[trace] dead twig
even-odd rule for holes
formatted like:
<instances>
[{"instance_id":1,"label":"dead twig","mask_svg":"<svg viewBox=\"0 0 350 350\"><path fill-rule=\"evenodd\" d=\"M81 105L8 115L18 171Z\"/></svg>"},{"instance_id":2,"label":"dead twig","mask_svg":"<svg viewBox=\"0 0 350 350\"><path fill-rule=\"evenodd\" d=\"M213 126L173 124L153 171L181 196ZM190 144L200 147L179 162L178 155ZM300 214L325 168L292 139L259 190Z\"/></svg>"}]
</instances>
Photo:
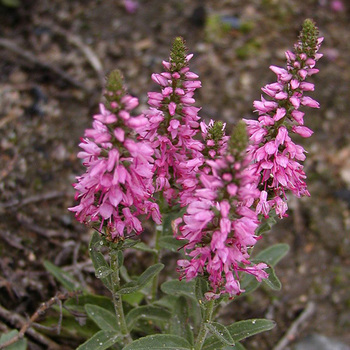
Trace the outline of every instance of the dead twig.
<instances>
[{"instance_id":1,"label":"dead twig","mask_svg":"<svg viewBox=\"0 0 350 350\"><path fill-rule=\"evenodd\" d=\"M67 195L67 193L60 191L51 191L49 192L43 193L25 198L23 200L15 199L12 200L8 202L2 203L0 203L0 210L12 207L16 207L18 208L30 204L37 202L54 199L56 198L63 197Z\"/></svg>"},{"instance_id":2,"label":"dead twig","mask_svg":"<svg viewBox=\"0 0 350 350\"><path fill-rule=\"evenodd\" d=\"M46 22L45 25L52 29L55 33L60 35L64 37L69 43L77 47L81 51L96 73L98 77L101 87L104 86L105 79L105 75L103 67L101 62L97 55L93 51L90 47L83 43L82 39L78 36L73 34L58 26L52 23L51 24ZM43 25L42 21L39 25Z\"/></svg>"},{"instance_id":3,"label":"dead twig","mask_svg":"<svg viewBox=\"0 0 350 350\"><path fill-rule=\"evenodd\" d=\"M46 228L38 225L33 222L33 219L27 216L22 213L18 213L16 216L18 222L28 229L46 238L55 238L57 237L66 238L70 235L66 232L64 232Z\"/></svg>"},{"instance_id":4,"label":"dead twig","mask_svg":"<svg viewBox=\"0 0 350 350\"><path fill-rule=\"evenodd\" d=\"M50 299L46 302L42 303L32 316L26 322L23 317L11 311L11 312L0 306L0 316L13 325L13 326L18 327L19 324L21 328L17 335L10 339L6 342L0 345L0 350L4 349L14 343L23 338L26 333L42 344L46 345L50 349L58 349L61 347L59 345L43 335L37 332L31 328L34 324L36 320L55 304L59 303L61 312L62 310L62 301L71 298L78 296L82 292L79 291L60 293ZM61 325L62 319L62 315L61 314L58 325L56 328L59 332Z\"/></svg>"},{"instance_id":5,"label":"dead twig","mask_svg":"<svg viewBox=\"0 0 350 350\"><path fill-rule=\"evenodd\" d=\"M272 350L282 350L292 341L296 338L297 333L298 329L306 320L312 316L315 311L315 303L313 302L309 302L304 310L299 316L292 324L288 330L285 334L280 340L277 344Z\"/></svg>"},{"instance_id":6,"label":"dead twig","mask_svg":"<svg viewBox=\"0 0 350 350\"><path fill-rule=\"evenodd\" d=\"M7 164L0 172L0 182L8 176L13 170L16 162L18 158L18 153L15 153L15 155L13 157ZM0 124L1 124L1 120L2 121L1 119ZM0 126L1 129L1 125Z\"/></svg>"},{"instance_id":7,"label":"dead twig","mask_svg":"<svg viewBox=\"0 0 350 350\"><path fill-rule=\"evenodd\" d=\"M72 78L72 77L59 68L43 61L39 59L33 54L29 51L22 48L12 41L4 38L0 38L0 46L14 53L23 58L28 62L41 67L50 71L57 75L63 80L74 86L87 92L90 93L92 92L88 89L81 83Z\"/></svg>"}]
</instances>

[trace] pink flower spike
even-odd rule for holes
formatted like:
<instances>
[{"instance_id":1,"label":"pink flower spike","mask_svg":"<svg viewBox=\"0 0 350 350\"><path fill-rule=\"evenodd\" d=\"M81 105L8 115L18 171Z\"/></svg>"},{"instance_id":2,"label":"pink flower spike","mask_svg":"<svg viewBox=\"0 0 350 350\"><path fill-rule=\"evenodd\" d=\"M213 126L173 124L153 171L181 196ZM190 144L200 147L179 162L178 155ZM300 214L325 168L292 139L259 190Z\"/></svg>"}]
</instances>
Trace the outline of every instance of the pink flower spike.
<instances>
[{"instance_id":1,"label":"pink flower spike","mask_svg":"<svg viewBox=\"0 0 350 350\"><path fill-rule=\"evenodd\" d=\"M295 121L299 123L297 124L303 125L304 123L303 117L305 113L298 110L294 110L291 112L291 116L295 119Z\"/></svg>"},{"instance_id":2,"label":"pink flower spike","mask_svg":"<svg viewBox=\"0 0 350 350\"><path fill-rule=\"evenodd\" d=\"M176 109L177 106L175 102L170 102L168 107L169 111L169 114L172 116L174 116Z\"/></svg>"},{"instance_id":3,"label":"pink flower spike","mask_svg":"<svg viewBox=\"0 0 350 350\"><path fill-rule=\"evenodd\" d=\"M114 131L114 135L118 141L123 142L124 142L125 138L125 131L121 128L116 128Z\"/></svg>"},{"instance_id":4,"label":"pink flower spike","mask_svg":"<svg viewBox=\"0 0 350 350\"><path fill-rule=\"evenodd\" d=\"M301 82L299 88L303 91L314 91L314 84L307 82Z\"/></svg>"},{"instance_id":5,"label":"pink flower spike","mask_svg":"<svg viewBox=\"0 0 350 350\"><path fill-rule=\"evenodd\" d=\"M313 133L314 132L310 129L304 126L293 126L292 129L292 131L298 134L303 137L307 138L311 136Z\"/></svg>"},{"instance_id":6,"label":"pink flower spike","mask_svg":"<svg viewBox=\"0 0 350 350\"><path fill-rule=\"evenodd\" d=\"M318 108L320 107L319 103L315 100L308 96L303 96L301 100L301 104L304 106L306 106L314 108Z\"/></svg>"},{"instance_id":7,"label":"pink flower spike","mask_svg":"<svg viewBox=\"0 0 350 350\"><path fill-rule=\"evenodd\" d=\"M168 79L167 79L161 75L159 74L154 73L151 77L153 81L160 85L161 86L165 87L168 86Z\"/></svg>"},{"instance_id":8,"label":"pink flower spike","mask_svg":"<svg viewBox=\"0 0 350 350\"><path fill-rule=\"evenodd\" d=\"M168 70L172 67L171 66L170 62L166 61L163 60L162 63L163 67Z\"/></svg>"},{"instance_id":9,"label":"pink flower spike","mask_svg":"<svg viewBox=\"0 0 350 350\"><path fill-rule=\"evenodd\" d=\"M276 122L277 121L281 119L286 115L286 111L285 108L281 107L283 108L277 108L276 113L273 118Z\"/></svg>"}]
</instances>

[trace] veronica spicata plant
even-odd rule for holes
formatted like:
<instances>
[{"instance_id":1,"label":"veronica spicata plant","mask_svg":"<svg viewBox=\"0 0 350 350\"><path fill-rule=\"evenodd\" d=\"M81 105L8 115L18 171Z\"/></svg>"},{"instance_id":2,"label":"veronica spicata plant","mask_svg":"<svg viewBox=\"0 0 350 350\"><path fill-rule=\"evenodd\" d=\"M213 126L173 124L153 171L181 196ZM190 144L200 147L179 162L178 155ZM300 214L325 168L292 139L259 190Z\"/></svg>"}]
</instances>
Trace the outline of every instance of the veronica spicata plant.
<instances>
[{"instance_id":1,"label":"veronica spicata plant","mask_svg":"<svg viewBox=\"0 0 350 350\"><path fill-rule=\"evenodd\" d=\"M199 117L200 108L195 106L194 91L202 86L198 76L191 71L189 65L193 55L188 54L182 37L175 39L168 61L163 61L164 72L152 74L152 80L159 86L158 91L148 92L148 109L139 114L134 112L139 100L127 93L121 73L114 70L107 79L105 99L80 144L82 150L78 155L86 169L75 184L77 205L68 210L75 213L77 219L93 228L89 251L97 276L111 292L111 299L86 292L79 299L66 301L66 308L84 313L95 324L89 328L90 336L78 349L184 349L245 349L240 341L255 334L272 329L275 325L273 321L264 319L245 320L226 325L217 322L221 306L253 291L262 282L273 289L280 289L281 285L274 271L274 266L289 251L286 244L276 244L254 255L253 248L270 226L276 213L281 219L287 212L287 192L299 197L308 195L302 163L305 159L305 150L292 140L293 133L308 138L313 132L304 125L304 107L318 108L320 104L305 94L314 90L314 85L306 80L319 71L314 67L321 56L318 52L322 40L312 20L306 20L293 52L286 51L287 64L285 68L270 66L277 77L276 81L261 88L266 96L253 103L259 119L241 121L234 128L230 136L226 135L226 125L219 121L206 122ZM153 263L137 277L123 266L125 250L135 249L153 255ZM177 252L177 279L162 276L163 283L159 284L159 275L163 268L162 256L166 251ZM47 267L70 291L82 287L70 281L69 274L47 263ZM148 245L141 239L146 221L154 223L154 243Z\"/></svg>"}]
</instances>

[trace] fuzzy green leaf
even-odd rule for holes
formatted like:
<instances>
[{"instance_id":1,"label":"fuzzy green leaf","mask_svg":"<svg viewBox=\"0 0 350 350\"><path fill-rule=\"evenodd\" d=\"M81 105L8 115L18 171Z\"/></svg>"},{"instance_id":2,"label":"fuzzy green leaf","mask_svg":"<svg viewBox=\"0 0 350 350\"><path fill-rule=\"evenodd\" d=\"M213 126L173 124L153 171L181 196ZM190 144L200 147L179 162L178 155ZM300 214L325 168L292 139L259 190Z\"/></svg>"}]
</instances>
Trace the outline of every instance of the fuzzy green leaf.
<instances>
[{"instance_id":1,"label":"fuzzy green leaf","mask_svg":"<svg viewBox=\"0 0 350 350\"><path fill-rule=\"evenodd\" d=\"M281 290L281 288L282 286L280 281L276 275L273 267L269 267L266 271L267 272L269 276L268 278L263 280L263 283L269 286L271 289L276 290Z\"/></svg>"},{"instance_id":2,"label":"fuzzy green leaf","mask_svg":"<svg viewBox=\"0 0 350 350\"><path fill-rule=\"evenodd\" d=\"M80 345L77 349L78 350L103 350L108 348L117 342L121 339L120 335L115 333L116 332L104 331L102 330L98 332L84 343Z\"/></svg>"},{"instance_id":3,"label":"fuzzy green leaf","mask_svg":"<svg viewBox=\"0 0 350 350\"><path fill-rule=\"evenodd\" d=\"M181 295L189 297L195 300L196 300L194 288L195 286L193 281L188 282L184 281L174 280L164 282L161 286L161 290L166 294L178 296L182 296Z\"/></svg>"},{"instance_id":4,"label":"fuzzy green leaf","mask_svg":"<svg viewBox=\"0 0 350 350\"><path fill-rule=\"evenodd\" d=\"M84 313L85 311L85 305L87 304L91 304L96 305L105 309L111 312L114 312L114 307L112 302L110 298L103 296L92 294L85 294L76 298L72 298L67 300L64 304L65 308L69 310L71 312L80 313Z\"/></svg>"},{"instance_id":5,"label":"fuzzy green leaf","mask_svg":"<svg viewBox=\"0 0 350 350\"><path fill-rule=\"evenodd\" d=\"M141 289L151 281L152 281L155 276L164 268L164 264L159 263L149 267L140 275L136 281L132 281L130 282L125 284L118 292L118 294L130 294L140 290Z\"/></svg>"},{"instance_id":6,"label":"fuzzy green leaf","mask_svg":"<svg viewBox=\"0 0 350 350\"><path fill-rule=\"evenodd\" d=\"M26 350L27 348L27 340L25 338L18 340L18 341L11 345L6 347L6 350ZM13 330L9 332L2 334L0 338L0 345L10 340L16 336L17 336L18 332L17 330Z\"/></svg>"},{"instance_id":7,"label":"fuzzy green leaf","mask_svg":"<svg viewBox=\"0 0 350 350\"><path fill-rule=\"evenodd\" d=\"M69 291L73 291L77 290L82 289L81 285L79 284L73 276L50 262L45 260L44 262L44 266L46 270L54 276L62 285L65 288Z\"/></svg>"},{"instance_id":8,"label":"fuzzy green leaf","mask_svg":"<svg viewBox=\"0 0 350 350\"><path fill-rule=\"evenodd\" d=\"M92 260L95 271L96 276L102 276L100 278L103 283L112 292L113 288L110 275L112 270L111 270L102 253L97 249L101 246L100 242L102 242L100 236L97 232L93 232L89 245L89 251L91 260Z\"/></svg>"},{"instance_id":9,"label":"fuzzy green leaf","mask_svg":"<svg viewBox=\"0 0 350 350\"><path fill-rule=\"evenodd\" d=\"M151 350L149 349L156 350L186 350L191 349L191 345L184 339L180 337L175 335L165 334L158 334L154 335L150 335L136 340L130 344L123 348L123 350Z\"/></svg>"},{"instance_id":10,"label":"fuzzy green leaf","mask_svg":"<svg viewBox=\"0 0 350 350\"><path fill-rule=\"evenodd\" d=\"M287 253L290 247L286 244L276 244L260 252L251 262L264 262L270 266L270 267L274 267ZM253 291L258 288L260 284L253 275L248 274L244 274L241 280L241 288L245 290L242 296L252 292ZM277 277L273 271L273 276L271 276L271 283L266 282L270 287L270 284L277 288L279 282Z\"/></svg>"},{"instance_id":11,"label":"fuzzy green leaf","mask_svg":"<svg viewBox=\"0 0 350 350\"><path fill-rule=\"evenodd\" d=\"M195 281L195 294L196 298L199 302L200 306L203 306L205 301L206 301L205 294L207 291L208 293L208 285L207 281L203 278L199 277L197 277Z\"/></svg>"},{"instance_id":12,"label":"fuzzy green leaf","mask_svg":"<svg viewBox=\"0 0 350 350\"><path fill-rule=\"evenodd\" d=\"M230 333L227 328L223 325L219 323L215 322L205 323L206 328L221 342L224 344L229 345L234 345L235 343Z\"/></svg>"},{"instance_id":13,"label":"fuzzy green leaf","mask_svg":"<svg viewBox=\"0 0 350 350\"><path fill-rule=\"evenodd\" d=\"M139 242L135 244L132 248L140 251L152 253L157 253L157 251L155 249L151 248L143 242Z\"/></svg>"},{"instance_id":14,"label":"fuzzy green leaf","mask_svg":"<svg viewBox=\"0 0 350 350\"><path fill-rule=\"evenodd\" d=\"M126 322L129 330L133 329L134 324L139 320L137 319L144 319L156 321L167 321L171 318L171 313L165 309L163 308L151 305L144 305L146 306L142 306L132 309L126 316Z\"/></svg>"},{"instance_id":15,"label":"fuzzy green leaf","mask_svg":"<svg viewBox=\"0 0 350 350\"><path fill-rule=\"evenodd\" d=\"M111 331L116 333L119 329L117 322L116 315L111 312L99 306L91 304L86 304L85 307L86 312L90 319L92 319L98 327L102 330Z\"/></svg>"},{"instance_id":16,"label":"fuzzy green leaf","mask_svg":"<svg viewBox=\"0 0 350 350\"><path fill-rule=\"evenodd\" d=\"M180 296L177 301L171 315L170 326L170 330L171 334L177 335L189 341L190 344L193 344L194 339L193 338L193 333L191 329L190 325L188 321L189 316L188 312L189 310L189 306L184 296Z\"/></svg>"},{"instance_id":17,"label":"fuzzy green leaf","mask_svg":"<svg viewBox=\"0 0 350 350\"><path fill-rule=\"evenodd\" d=\"M126 302L134 307L137 307L141 302L144 298L144 294L141 292L138 291L130 294L126 294L122 295L122 300Z\"/></svg>"},{"instance_id":18,"label":"fuzzy green leaf","mask_svg":"<svg viewBox=\"0 0 350 350\"><path fill-rule=\"evenodd\" d=\"M164 249L166 249L173 252L178 252L179 249L185 245L187 241L182 240L178 240L175 238L171 236L161 236L159 240L159 246Z\"/></svg>"},{"instance_id":19,"label":"fuzzy green leaf","mask_svg":"<svg viewBox=\"0 0 350 350\"><path fill-rule=\"evenodd\" d=\"M289 249L289 245L287 244L279 243L281 244L276 244L262 251L253 259L257 260L262 261L273 267L288 253Z\"/></svg>"},{"instance_id":20,"label":"fuzzy green leaf","mask_svg":"<svg viewBox=\"0 0 350 350\"><path fill-rule=\"evenodd\" d=\"M276 325L274 321L269 320L265 319L252 319L250 320L240 321L232 324L232 325L226 327L232 338L234 342L237 342L244 339L259 333L273 329ZM212 337L207 338L203 346L202 350L206 350L219 349L221 348L220 341L214 336L210 336Z\"/></svg>"}]
</instances>

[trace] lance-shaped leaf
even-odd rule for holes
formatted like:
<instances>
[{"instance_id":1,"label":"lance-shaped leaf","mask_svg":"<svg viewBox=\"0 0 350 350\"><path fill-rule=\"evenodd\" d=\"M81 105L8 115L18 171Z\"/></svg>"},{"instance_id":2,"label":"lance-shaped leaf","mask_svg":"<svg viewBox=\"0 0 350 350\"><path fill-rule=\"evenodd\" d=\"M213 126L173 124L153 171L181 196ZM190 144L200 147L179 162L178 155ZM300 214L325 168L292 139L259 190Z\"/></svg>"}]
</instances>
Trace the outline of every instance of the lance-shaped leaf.
<instances>
[{"instance_id":1,"label":"lance-shaped leaf","mask_svg":"<svg viewBox=\"0 0 350 350\"><path fill-rule=\"evenodd\" d=\"M6 347L6 350L26 350L27 348L27 341L25 338L19 340L13 344ZM12 331L2 334L0 338L0 345L3 344L8 341L15 337L19 332L16 330L12 330Z\"/></svg>"},{"instance_id":2,"label":"lance-shaped leaf","mask_svg":"<svg viewBox=\"0 0 350 350\"><path fill-rule=\"evenodd\" d=\"M276 214L273 212L271 212L268 218L262 218L261 220L262 222L256 230L255 233L258 237L266 232L271 230L271 229L277 221L276 220Z\"/></svg>"},{"instance_id":3,"label":"lance-shaped leaf","mask_svg":"<svg viewBox=\"0 0 350 350\"><path fill-rule=\"evenodd\" d=\"M267 248L259 253L254 259L261 261L263 261L273 267L288 253L289 249L289 245L287 244L279 243L281 244L276 244Z\"/></svg>"},{"instance_id":4,"label":"lance-shaped leaf","mask_svg":"<svg viewBox=\"0 0 350 350\"><path fill-rule=\"evenodd\" d=\"M96 305L90 304L86 304L85 307L86 312L90 319L92 319L97 326L102 330L111 331L118 334L119 328L115 314L103 308Z\"/></svg>"},{"instance_id":5,"label":"lance-shaped leaf","mask_svg":"<svg viewBox=\"0 0 350 350\"><path fill-rule=\"evenodd\" d=\"M176 350L187 350L192 348L190 344L184 339L178 336L169 334L158 334L154 335L150 335L139 339L124 347L123 350Z\"/></svg>"},{"instance_id":6,"label":"lance-shaped leaf","mask_svg":"<svg viewBox=\"0 0 350 350\"><path fill-rule=\"evenodd\" d=\"M189 241L179 240L172 236L161 236L159 240L159 245L161 248L169 250L173 252L176 252L188 242Z\"/></svg>"},{"instance_id":7,"label":"lance-shaped leaf","mask_svg":"<svg viewBox=\"0 0 350 350\"><path fill-rule=\"evenodd\" d=\"M251 262L263 262L267 263L270 267L274 267L287 253L290 247L286 244L276 244L264 250L257 255ZM247 294L255 290L260 284L253 275L248 274L244 274L241 280L241 288L245 290L245 293L242 294L242 296ZM274 281L278 284L274 277L275 276L277 277L273 272L274 276L270 277L274 280L271 284L274 285Z\"/></svg>"},{"instance_id":8,"label":"lance-shaped leaf","mask_svg":"<svg viewBox=\"0 0 350 350\"><path fill-rule=\"evenodd\" d=\"M173 233L172 222L179 217L183 216L186 211L186 208L182 208L182 209L178 207L179 208L174 208L171 212L165 213L163 216L163 223L162 236L171 236L172 238Z\"/></svg>"},{"instance_id":9,"label":"lance-shaped leaf","mask_svg":"<svg viewBox=\"0 0 350 350\"><path fill-rule=\"evenodd\" d=\"M144 305L146 306L142 306L132 309L126 316L126 320L127 326L129 330L133 329L134 324L140 319L145 319L155 321L155 322L160 321L162 322L167 321L171 318L171 313L165 309L163 308L151 305Z\"/></svg>"},{"instance_id":10,"label":"lance-shaped leaf","mask_svg":"<svg viewBox=\"0 0 350 350\"><path fill-rule=\"evenodd\" d=\"M66 272L60 268L48 261L44 261L44 265L45 269L49 272L61 283L63 287L69 291L73 291L81 289L83 289L82 287L76 280L72 275Z\"/></svg>"},{"instance_id":11,"label":"lance-shaped leaf","mask_svg":"<svg viewBox=\"0 0 350 350\"><path fill-rule=\"evenodd\" d=\"M110 312L114 312L114 306L110 298L103 296L92 294L85 294L75 298L68 299L64 304L66 310L67 309L71 312L80 313L84 313L85 311L85 305L88 304L98 305L98 306L110 311Z\"/></svg>"},{"instance_id":12,"label":"lance-shaped leaf","mask_svg":"<svg viewBox=\"0 0 350 350\"><path fill-rule=\"evenodd\" d=\"M154 254L158 252L155 249L151 248L143 242L139 242L135 244L132 248L140 251L152 253Z\"/></svg>"},{"instance_id":13,"label":"lance-shaped leaf","mask_svg":"<svg viewBox=\"0 0 350 350\"><path fill-rule=\"evenodd\" d=\"M178 296L182 296L181 295L189 297L195 300L196 300L195 293L195 285L194 281L186 282L187 281L171 280L164 282L161 286L161 290L166 294Z\"/></svg>"},{"instance_id":14,"label":"lance-shaped leaf","mask_svg":"<svg viewBox=\"0 0 350 350\"><path fill-rule=\"evenodd\" d=\"M266 271L267 272L269 276L268 278L263 280L263 284L264 283L274 290L281 290L281 288L282 286L280 281L276 275L273 267L269 267Z\"/></svg>"},{"instance_id":15,"label":"lance-shaped leaf","mask_svg":"<svg viewBox=\"0 0 350 350\"><path fill-rule=\"evenodd\" d=\"M141 289L151 281L152 281L155 276L164 268L164 264L159 263L149 267L139 276L137 280L126 283L121 289L117 291L117 293L122 295L124 294L128 294L133 293L140 290Z\"/></svg>"},{"instance_id":16,"label":"lance-shaped leaf","mask_svg":"<svg viewBox=\"0 0 350 350\"><path fill-rule=\"evenodd\" d=\"M110 274L113 272L110 268L103 255L97 248L100 247L101 238L97 232L93 232L89 245L89 251L92 262L95 269L95 273L98 278L100 278L103 283L108 289L112 291L113 289L111 278Z\"/></svg>"},{"instance_id":17,"label":"lance-shaped leaf","mask_svg":"<svg viewBox=\"0 0 350 350\"><path fill-rule=\"evenodd\" d=\"M117 342L121 339L120 335L115 333L116 332L104 331L102 330L98 332L84 343L80 345L77 349L78 350L104 350L108 348Z\"/></svg>"},{"instance_id":18,"label":"lance-shaped leaf","mask_svg":"<svg viewBox=\"0 0 350 350\"><path fill-rule=\"evenodd\" d=\"M232 324L232 325L226 327L232 338L234 342L237 342L244 339L259 333L273 329L276 325L274 321L269 320L265 319L252 319L250 320L240 321ZM222 349L221 343L216 336L212 336L207 338L203 346L202 350Z\"/></svg>"},{"instance_id":19,"label":"lance-shaped leaf","mask_svg":"<svg viewBox=\"0 0 350 350\"><path fill-rule=\"evenodd\" d=\"M190 344L193 344L193 333L190 326L189 321L189 316L188 309L189 311L189 306L185 297L180 296L177 301L171 315L170 326L170 332L183 338L188 340Z\"/></svg>"},{"instance_id":20,"label":"lance-shaped leaf","mask_svg":"<svg viewBox=\"0 0 350 350\"><path fill-rule=\"evenodd\" d=\"M196 298L198 301L200 306L203 307L204 307L204 303L206 302L205 293L209 292L208 291L208 285L207 280L203 279L205 278L197 277L195 280L195 294Z\"/></svg>"},{"instance_id":21,"label":"lance-shaped leaf","mask_svg":"<svg viewBox=\"0 0 350 350\"><path fill-rule=\"evenodd\" d=\"M246 348L240 343L235 343L235 345L233 346L224 346L220 349L223 350L246 350Z\"/></svg>"},{"instance_id":22,"label":"lance-shaped leaf","mask_svg":"<svg viewBox=\"0 0 350 350\"><path fill-rule=\"evenodd\" d=\"M221 342L226 345L234 345L235 343L230 333L227 328L223 325L219 323L215 322L205 323L206 328Z\"/></svg>"}]
</instances>

